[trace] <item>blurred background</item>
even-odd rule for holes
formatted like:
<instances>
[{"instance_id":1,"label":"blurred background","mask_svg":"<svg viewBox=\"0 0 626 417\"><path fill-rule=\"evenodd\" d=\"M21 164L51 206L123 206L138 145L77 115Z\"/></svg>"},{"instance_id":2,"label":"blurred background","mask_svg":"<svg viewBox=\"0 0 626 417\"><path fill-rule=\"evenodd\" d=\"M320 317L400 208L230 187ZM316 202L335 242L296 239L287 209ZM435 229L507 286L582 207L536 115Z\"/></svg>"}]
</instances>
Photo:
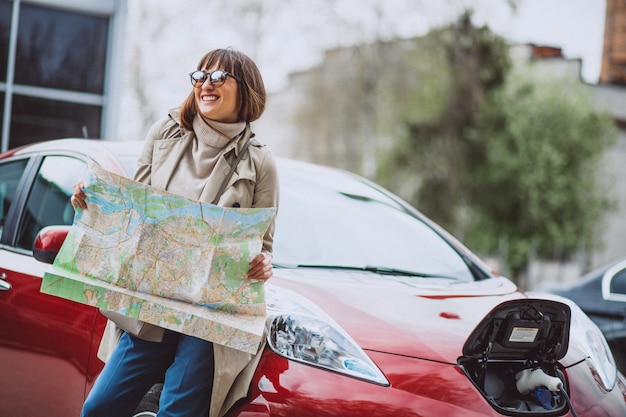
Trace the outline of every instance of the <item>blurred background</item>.
<instances>
[{"instance_id":1,"label":"blurred background","mask_svg":"<svg viewBox=\"0 0 626 417\"><path fill-rule=\"evenodd\" d=\"M149 126L183 101L191 89L187 76L206 51L229 46L245 52L259 64L269 94L267 112L253 125L259 139L269 145L276 155L340 167L372 179L416 206L523 288L531 289L540 283L571 281L593 268L626 257L626 47L626 0L454 0L176 0L0 0L0 110L2 114L2 151L27 143L68 136L121 141L142 140Z\"/></svg>"}]
</instances>

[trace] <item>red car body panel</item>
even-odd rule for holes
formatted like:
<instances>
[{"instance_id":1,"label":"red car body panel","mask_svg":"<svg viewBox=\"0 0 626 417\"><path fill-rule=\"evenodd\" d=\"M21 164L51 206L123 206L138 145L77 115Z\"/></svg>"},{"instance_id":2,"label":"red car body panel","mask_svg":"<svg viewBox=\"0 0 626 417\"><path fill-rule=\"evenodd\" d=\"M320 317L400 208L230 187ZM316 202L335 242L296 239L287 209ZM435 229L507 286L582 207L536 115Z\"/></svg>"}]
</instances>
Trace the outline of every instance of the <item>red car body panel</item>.
<instances>
[{"instance_id":1,"label":"red car body panel","mask_svg":"<svg viewBox=\"0 0 626 417\"><path fill-rule=\"evenodd\" d=\"M330 271L321 269L316 271L296 272L277 270L270 283L289 290L304 297L323 309L330 316L365 350L377 351L454 364L462 354L463 345L480 320L497 305L508 300L527 297L515 285L503 278L495 278L476 283L454 283L447 287L445 281L387 276L383 280L366 272ZM584 359L584 355L573 349L561 362L565 364L572 364Z\"/></svg>"},{"instance_id":2,"label":"red car body panel","mask_svg":"<svg viewBox=\"0 0 626 417\"><path fill-rule=\"evenodd\" d=\"M387 354L379 352L368 352L369 356L383 369L392 385L388 388L369 383L347 379L342 376L290 361L268 353L261 360L252 384L249 398L246 403L235 407L228 413L228 417L292 417L294 409L300 410L297 417L341 416L346 417L357 417L368 416L381 417L500 416L480 395L457 366ZM567 369L567 377L573 387L571 394L573 406L579 417L620 417L624 415L624 393L626 389L624 377L620 375L612 395L607 395L591 377L585 363ZM570 411L564 416L574 416Z\"/></svg>"},{"instance_id":3,"label":"red car body panel","mask_svg":"<svg viewBox=\"0 0 626 417\"><path fill-rule=\"evenodd\" d=\"M11 416L17 408L23 411L22 416L37 416L54 404L55 411L51 415L78 415L86 394L92 385L103 364L95 355L106 320L94 308L40 293L41 278L2 268L0 272L6 274L5 281L11 284L11 290L0 295L0 370L0 390L2 397L0 404L0 416ZM0 264L6 265L5 259L0 259ZM24 392L25 385L29 388L29 392Z\"/></svg>"},{"instance_id":4,"label":"red car body panel","mask_svg":"<svg viewBox=\"0 0 626 417\"><path fill-rule=\"evenodd\" d=\"M391 388L353 379L348 379L344 376L286 360L270 353L263 358L253 381L248 403L232 410L228 415L240 417L263 416L282 417L293 416L293 410L297 408L299 417L336 416L348 417L369 416L400 416L407 417L430 416L480 416L499 415L485 402L473 405L469 410L464 399L478 395L472 385L467 383L467 378L454 366L375 352L368 352L374 361L388 372Z\"/></svg>"},{"instance_id":5,"label":"red car body panel","mask_svg":"<svg viewBox=\"0 0 626 417\"><path fill-rule=\"evenodd\" d=\"M104 364L97 357L97 351L107 319L92 307L40 293L41 277L51 266L34 260L31 255L1 248L0 253L0 274L11 289L0 293L0 416L14 416L17 409L22 417L38 417L44 415L51 417L78 416L85 398ZM57 143L46 142L9 151L0 155L0 160L11 157L46 152L72 154L93 159L107 169L122 175L124 170L109 146L98 141L77 141L69 140ZM133 153L138 145L134 143L127 143L128 152Z\"/></svg>"}]
</instances>

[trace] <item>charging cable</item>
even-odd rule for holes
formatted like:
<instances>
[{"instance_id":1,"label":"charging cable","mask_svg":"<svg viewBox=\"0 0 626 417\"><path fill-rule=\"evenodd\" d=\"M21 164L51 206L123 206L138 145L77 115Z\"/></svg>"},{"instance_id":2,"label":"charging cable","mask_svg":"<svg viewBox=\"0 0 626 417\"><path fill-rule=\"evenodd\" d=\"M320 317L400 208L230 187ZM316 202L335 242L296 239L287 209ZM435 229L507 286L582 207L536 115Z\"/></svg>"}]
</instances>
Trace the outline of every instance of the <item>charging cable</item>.
<instances>
[{"instance_id":1,"label":"charging cable","mask_svg":"<svg viewBox=\"0 0 626 417\"><path fill-rule=\"evenodd\" d=\"M569 397L564 388L565 387L561 387L560 390L561 394L563 395L569 407L571 412L574 417L578 417L577 413L576 413L571 404Z\"/></svg>"},{"instance_id":2,"label":"charging cable","mask_svg":"<svg viewBox=\"0 0 626 417\"><path fill-rule=\"evenodd\" d=\"M516 388L521 394L526 395L540 387L544 387L553 392L560 392L564 397L573 416L578 417L571 404L569 397L564 388L563 383L560 378L548 375L540 368L533 369L524 369L516 374Z\"/></svg>"}]
</instances>

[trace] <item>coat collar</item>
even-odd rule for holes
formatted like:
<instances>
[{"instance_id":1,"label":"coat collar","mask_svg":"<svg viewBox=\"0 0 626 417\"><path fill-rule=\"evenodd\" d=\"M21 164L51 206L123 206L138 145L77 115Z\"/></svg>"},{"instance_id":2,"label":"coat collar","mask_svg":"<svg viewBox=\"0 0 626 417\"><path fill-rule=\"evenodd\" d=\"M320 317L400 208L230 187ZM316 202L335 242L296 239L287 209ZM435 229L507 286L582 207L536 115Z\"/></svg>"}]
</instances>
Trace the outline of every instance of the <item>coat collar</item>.
<instances>
[{"instance_id":1,"label":"coat collar","mask_svg":"<svg viewBox=\"0 0 626 417\"><path fill-rule=\"evenodd\" d=\"M244 145L248 139L254 137L254 133L251 130L250 123L246 123L245 129L240 135L229 142L226 146L222 155L218 160L208 183L203 191L200 199L201 201L210 202L216 194L224 178L228 175L231 166L230 163L236 159ZM170 110L169 115L179 128L179 140L170 144L167 160L163 162L159 169L160 173L153 172L152 175L155 182L153 185L163 189L167 189L173 173L183 156L195 136L193 131L185 130L180 123L180 108ZM235 171L229 182L229 185L235 182L240 176L239 172ZM248 169L244 169L242 173L245 178L249 177ZM244 155L243 160L249 159L249 155Z\"/></svg>"},{"instance_id":2,"label":"coat collar","mask_svg":"<svg viewBox=\"0 0 626 417\"><path fill-rule=\"evenodd\" d=\"M249 137L252 138L256 135L251 130L250 122L246 122L245 127L241 134L240 134L228 143L224 149L224 154L228 159L228 154L234 151L236 158ZM189 141L193 136L193 132L184 129L181 124L180 107L170 109L169 115L179 127L183 140L180 142L185 146L189 146Z\"/></svg>"}]
</instances>

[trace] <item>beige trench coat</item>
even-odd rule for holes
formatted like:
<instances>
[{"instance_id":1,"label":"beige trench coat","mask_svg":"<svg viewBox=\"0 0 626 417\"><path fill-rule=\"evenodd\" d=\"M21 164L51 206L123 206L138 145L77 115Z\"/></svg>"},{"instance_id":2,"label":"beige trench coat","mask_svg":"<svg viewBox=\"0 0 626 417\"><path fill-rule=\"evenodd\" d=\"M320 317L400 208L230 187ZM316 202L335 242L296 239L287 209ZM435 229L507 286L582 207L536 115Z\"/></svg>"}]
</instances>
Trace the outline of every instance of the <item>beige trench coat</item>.
<instances>
[{"instance_id":1,"label":"beige trench coat","mask_svg":"<svg viewBox=\"0 0 626 417\"><path fill-rule=\"evenodd\" d=\"M268 148L253 139L247 153L240 162L229 183L218 202L222 207L274 207L278 208L278 179L274 157ZM195 136L193 131L183 131L179 126L179 109L172 109L168 117L154 124L148 133L142 154L139 159L135 180L162 189L166 188L178 163ZM264 341L255 356L217 344L214 345L215 372L210 417L222 417L237 400L247 395L251 379L261 356L264 345ZM228 144L218 162L200 198L202 202L212 202L230 168L229 162L235 159L244 143L239 139ZM104 361L109 357L121 335L121 331L109 320L97 355ZM273 221L264 237L263 251L271 255L275 222ZM153 331L163 333L163 329L153 326Z\"/></svg>"}]
</instances>

